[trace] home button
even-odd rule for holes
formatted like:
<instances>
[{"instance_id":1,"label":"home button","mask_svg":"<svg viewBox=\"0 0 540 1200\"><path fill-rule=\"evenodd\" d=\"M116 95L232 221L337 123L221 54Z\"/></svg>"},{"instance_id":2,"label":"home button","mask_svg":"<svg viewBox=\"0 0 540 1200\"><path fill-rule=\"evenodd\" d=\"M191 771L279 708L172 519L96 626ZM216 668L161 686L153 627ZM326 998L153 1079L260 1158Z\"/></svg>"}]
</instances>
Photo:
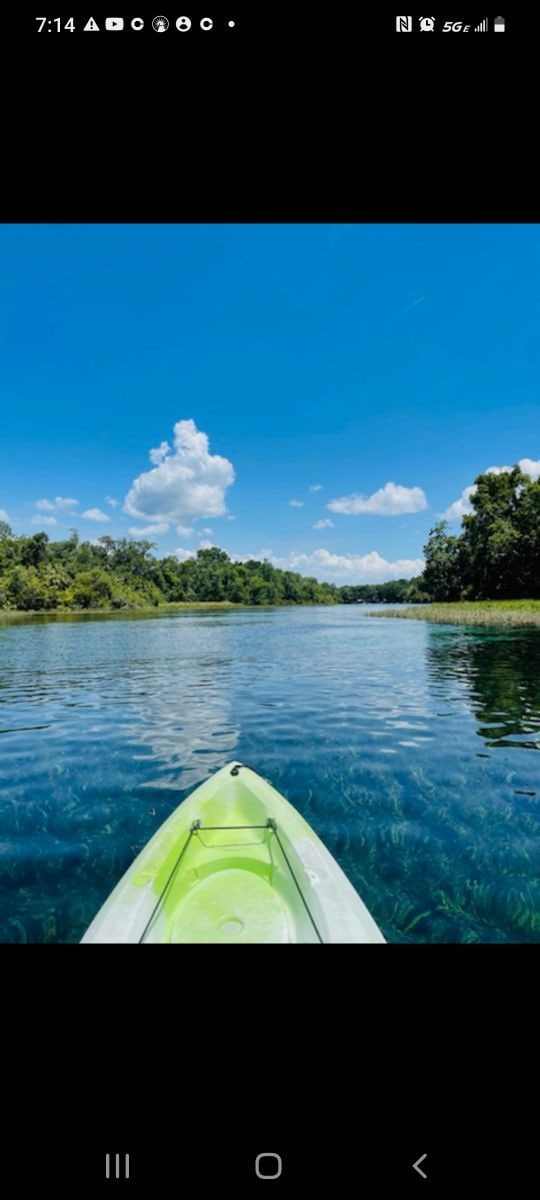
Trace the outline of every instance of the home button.
<instances>
[{"instance_id":1,"label":"home button","mask_svg":"<svg viewBox=\"0 0 540 1200\"><path fill-rule=\"evenodd\" d=\"M255 1170L256 1174L259 1179L270 1180L279 1178L282 1173L282 1160L279 1154L267 1152L256 1155Z\"/></svg>"}]
</instances>

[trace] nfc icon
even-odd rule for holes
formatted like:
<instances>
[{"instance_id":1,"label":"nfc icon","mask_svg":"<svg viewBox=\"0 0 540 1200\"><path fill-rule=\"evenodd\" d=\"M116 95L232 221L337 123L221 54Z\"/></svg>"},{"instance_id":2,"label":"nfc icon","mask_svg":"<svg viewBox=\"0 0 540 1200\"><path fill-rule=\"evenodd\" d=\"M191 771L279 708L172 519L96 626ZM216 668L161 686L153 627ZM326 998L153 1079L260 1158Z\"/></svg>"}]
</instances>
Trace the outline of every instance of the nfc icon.
<instances>
[{"instance_id":1,"label":"nfc icon","mask_svg":"<svg viewBox=\"0 0 540 1200\"><path fill-rule=\"evenodd\" d=\"M129 1154L122 1155L118 1154L112 1155L106 1153L105 1160L105 1177L107 1181L124 1179L129 1181L130 1175L130 1158Z\"/></svg>"},{"instance_id":2,"label":"nfc icon","mask_svg":"<svg viewBox=\"0 0 540 1200\"><path fill-rule=\"evenodd\" d=\"M396 32L412 32L412 17L398 16L396 19Z\"/></svg>"}]
</instances>

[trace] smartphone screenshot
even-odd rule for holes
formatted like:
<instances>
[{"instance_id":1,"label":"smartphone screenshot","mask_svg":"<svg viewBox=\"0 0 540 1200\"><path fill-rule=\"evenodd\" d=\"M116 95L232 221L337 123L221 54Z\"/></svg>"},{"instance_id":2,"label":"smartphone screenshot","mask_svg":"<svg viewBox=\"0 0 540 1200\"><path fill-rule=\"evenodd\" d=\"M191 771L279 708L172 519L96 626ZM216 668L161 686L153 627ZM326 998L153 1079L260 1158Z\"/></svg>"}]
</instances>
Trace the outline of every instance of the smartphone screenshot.
<instances>
[{"instance_id":1,"label":"smartphone screenshot","mask_svg":"<svg viewBox=\"0 0 540 1200\"><path fill-rule=\"evenodd\" d=\"M529 1195L536 1182L538 1043L534 1001L540 928L540 245L533 57L538 19L513 16L401 17L367 10L235 6L176 13L7 15L1 40L4 137L0 224L0 1018L3 1045L2 1180L6 1196L42 1187L56 1195L447 1196Z\"/></svg>"}]
</instances>

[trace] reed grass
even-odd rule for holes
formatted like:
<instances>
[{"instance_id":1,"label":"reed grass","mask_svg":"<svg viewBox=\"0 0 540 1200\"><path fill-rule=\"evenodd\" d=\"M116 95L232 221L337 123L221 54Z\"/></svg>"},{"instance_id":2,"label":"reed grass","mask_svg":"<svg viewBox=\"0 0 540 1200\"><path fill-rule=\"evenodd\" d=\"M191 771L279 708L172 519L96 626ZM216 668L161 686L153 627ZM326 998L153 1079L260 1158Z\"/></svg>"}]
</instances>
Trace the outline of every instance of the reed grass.
<instances>
[{"instance_id":1,"label":"reed grass","mask_svg":"<svg viewBox=\"0 0 540 1200\"><path fill-rule=\"evenodd\" d=\"M520 626L540 626L540 600L527 600L508 600L446 603L434 603L400 609L392 609L373 611L369 615L375 617L392 617L404 619L417 619L440 623L513 627Z\"/></svg>"}]
</instances>

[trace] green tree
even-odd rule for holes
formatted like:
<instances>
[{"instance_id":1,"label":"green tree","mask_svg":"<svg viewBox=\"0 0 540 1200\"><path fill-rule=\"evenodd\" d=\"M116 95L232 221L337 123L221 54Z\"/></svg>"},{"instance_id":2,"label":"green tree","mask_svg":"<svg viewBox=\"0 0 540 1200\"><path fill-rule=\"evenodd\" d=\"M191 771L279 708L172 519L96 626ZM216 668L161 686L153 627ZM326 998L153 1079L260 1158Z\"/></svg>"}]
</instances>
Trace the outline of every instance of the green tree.
<instances>
[{"instance_id":1,"label":"green tree","mask_svg":"<svg viewBox=\"0 0 540 1200\"><path fill-rule=\"evenodd\" d=\"M443 520L437 522L430 532L427 543L424 547L425 565L423 576L423 583L426 590L434 601L450 601L459 599L461 591L460 566L460 547L458 537L447 533L448 524Z\"/></svg>"},{"instance_id":2,"label":"green tree","mask_svg":"<svg viewBox=\"0 0 540 1200\"><path fill-rule=\"evenodd\" d=\"M47 560L47 549L49 540L48 535L44 532L39 532L32 536L22 539L21 558L22 564L26 566L38 566Z\"/></svg>"},{"instance_id":3,"label":"green tree","mask_svg":"<svg viewBox=\"0 0 540 1200\"><path fill-rule=\"evenodd\" d=\"M520 528L519 514L523 492L531 482L516 465L512 470L479 475L475 480L474 490L470 498L474 512L464 516L461 541L464 554L464 572L467 595L472 599L490 599L518 597L529 584L527 563L523 561L526 541Z\"/></svg>"},{"instance_id":4,"label":"green tree","mask_svg":"<svg viewBox=\"0 0 540 1200\"><path fill-rule=\"evenodd\" d=\"M73 603L76 608L97 608L105 606L113 597L113 583L108 573L99 567L78 575L73 591Z\"/></svg>"},{"instance_id":5,"label":"green tree","mask_svg":"<svg viewBox=\"0 0 540 1200\"><path fill-rule=\"evenodd\" d=\"M3 582L3 589L6 599L7 607L24 611L34 610L38 611L54 606L54 601L48 592L35 567L27 567L18 565L8 572Z\"/></svg>"}]
</instances>

